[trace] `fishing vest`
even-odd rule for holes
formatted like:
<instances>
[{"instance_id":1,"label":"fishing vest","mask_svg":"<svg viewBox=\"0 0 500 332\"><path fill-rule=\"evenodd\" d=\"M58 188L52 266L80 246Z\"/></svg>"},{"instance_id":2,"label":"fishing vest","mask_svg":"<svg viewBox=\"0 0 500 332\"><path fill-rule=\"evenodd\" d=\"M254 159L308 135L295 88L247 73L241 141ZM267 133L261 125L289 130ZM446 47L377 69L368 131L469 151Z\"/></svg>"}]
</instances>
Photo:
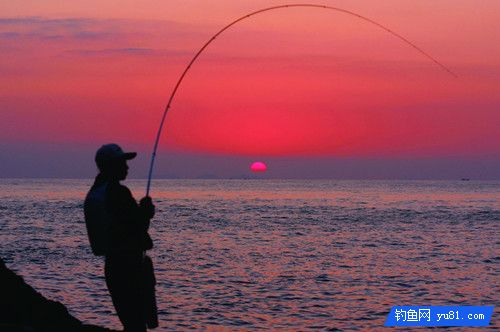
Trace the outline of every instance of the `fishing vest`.
<instances>
[{"instance_id":1,"label":"fishing vest","mask_svg":"<svg viewBox=\"0 0 500 332\"><path fill-rule=\"evenodd\" d=\"M94 255L99 256L107 255L106 254L109 243L109 229L111 222L111 217L107 210L106 201L108 183L104 183L98 186L94 186L87 195L84 204L84 210L86 227L91 248Z\"/></svg>"}]
</instances>

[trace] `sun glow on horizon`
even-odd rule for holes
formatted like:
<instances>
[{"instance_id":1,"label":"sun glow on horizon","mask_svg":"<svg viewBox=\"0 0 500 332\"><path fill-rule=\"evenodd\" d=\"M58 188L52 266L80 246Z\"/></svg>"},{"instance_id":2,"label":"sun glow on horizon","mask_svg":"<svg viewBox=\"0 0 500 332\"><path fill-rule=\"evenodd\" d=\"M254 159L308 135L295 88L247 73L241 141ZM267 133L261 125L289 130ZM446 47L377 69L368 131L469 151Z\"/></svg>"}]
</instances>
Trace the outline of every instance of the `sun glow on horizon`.
<instances>
[{"instance_id":1,"label":"sun glow on horizon","mask_svg":"<svg viewBox=\"0 0 500 332\"><path fill-rule=\"evenodd\" d=\"M267 167L265 163L259 161L252 163L252 165L250 167L251 171L255 173L264 172L268 171L267 170Z\"/></svg>"}]
</instances>

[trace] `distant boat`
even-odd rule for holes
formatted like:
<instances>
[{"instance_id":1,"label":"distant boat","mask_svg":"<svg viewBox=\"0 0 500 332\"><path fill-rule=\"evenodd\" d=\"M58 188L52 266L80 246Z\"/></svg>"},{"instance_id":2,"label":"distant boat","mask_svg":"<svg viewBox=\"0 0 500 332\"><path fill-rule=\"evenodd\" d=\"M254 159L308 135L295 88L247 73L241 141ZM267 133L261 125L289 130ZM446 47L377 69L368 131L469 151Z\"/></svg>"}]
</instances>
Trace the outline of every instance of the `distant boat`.
<instances>
[{"instance_id":1,"label":"distant boat","mask_svg":"<svg viewBox=\"0 0 500 332\"><path fill-rule=\"evenodd\" d=\"M470 181L470 178L462 178L461 181Z\"/></svg>"}]
</instances>

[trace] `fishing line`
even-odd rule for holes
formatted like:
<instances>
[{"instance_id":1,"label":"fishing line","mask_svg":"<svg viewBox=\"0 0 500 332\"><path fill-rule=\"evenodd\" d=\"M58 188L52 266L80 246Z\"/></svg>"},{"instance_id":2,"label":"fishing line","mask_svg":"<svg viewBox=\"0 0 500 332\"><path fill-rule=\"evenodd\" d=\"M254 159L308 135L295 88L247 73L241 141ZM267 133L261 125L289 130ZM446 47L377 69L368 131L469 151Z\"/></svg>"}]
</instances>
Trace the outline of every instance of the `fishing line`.
<instances>
[{"instance_id":1,"label":"fishing line","mask_svg":"<svg viewBox=\"0 0 500 332\"><path fill-rule=\"evenodd\" d=\"M146 192L146 196L148 196L150 191L152 174L158 146L166 116L178 89L185 76L193 64L201 54L218 36L231 27L239 22L244 20L252 16L268 11L286 8L301 7L306 7L332 10L353 16L370 23L382 29L401 40L432 61L453 77L457 77L457 75L433 57L404 37L383 25L371 19L351 11L340 8L330 6L314 4L285 4L287 5L282 5L270 7L258 10L241 17L233 21L221 29L206 42L193 57L179 78L171 94L162 116L159 128L156 137L150 164Z\"/></svg>"}]
</instances>

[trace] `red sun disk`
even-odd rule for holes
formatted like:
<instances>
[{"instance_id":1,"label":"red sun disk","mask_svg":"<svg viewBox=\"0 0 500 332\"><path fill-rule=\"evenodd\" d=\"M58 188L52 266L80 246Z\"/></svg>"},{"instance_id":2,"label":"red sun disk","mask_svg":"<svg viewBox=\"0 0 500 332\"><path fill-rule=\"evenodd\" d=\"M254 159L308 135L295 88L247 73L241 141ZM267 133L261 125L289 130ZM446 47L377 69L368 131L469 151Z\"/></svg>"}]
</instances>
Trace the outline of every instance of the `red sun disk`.
<instances>
[{"instance_id":1,"label":"red sun disk","mask_svg":"<svg viewBox=\"0 0 500 332\"><path fill-rule=\"evenodd\" d=\"M250 167L251 171L254 172L265 172L267 170L267 166L262 162L254 162Z\"/></svg>"}]
</instances>

